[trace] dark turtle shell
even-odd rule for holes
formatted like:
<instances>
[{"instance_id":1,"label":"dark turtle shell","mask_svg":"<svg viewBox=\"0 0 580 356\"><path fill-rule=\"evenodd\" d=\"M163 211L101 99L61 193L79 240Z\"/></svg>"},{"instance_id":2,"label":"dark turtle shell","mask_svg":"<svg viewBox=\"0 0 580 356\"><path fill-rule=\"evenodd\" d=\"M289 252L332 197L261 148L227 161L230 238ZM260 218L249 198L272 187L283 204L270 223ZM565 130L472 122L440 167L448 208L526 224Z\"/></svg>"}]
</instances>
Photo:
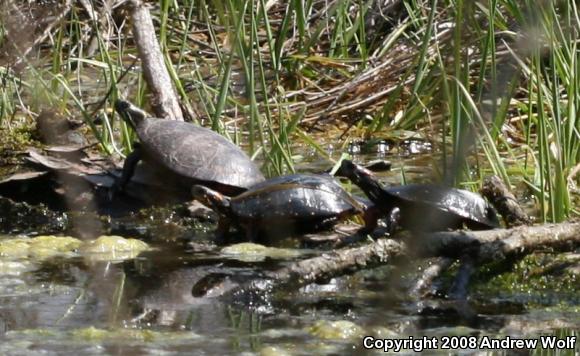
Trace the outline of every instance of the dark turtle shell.
<instances>
[{"instance_id":1,"label":"dark turtle shell","mask_svg":"<svg viewBox=\"0 0 580 356\"><path fill-rule=\"evenodd\" d=\"M436 185L426 184L412 184L408 185L393 187L384 190L394 201L394 205L402 205L410 210L415 209L413 215L421 220L415 222L416 224L425 223L435 214L429 213L433 209L456 216L461 218L462 222L467 224L471 229L487 229L499 227L499 222L496 213L489 203L478 194L460 189ZM445 225L444 218L440 213L438 216L439 221L433 221L432 224L441 224Z\"/></svg>"},{"instance_id":2,"label":"dark turtle shell","mask_svg":"<svg viewBox=\"0 0 580 356\"><path fill-rule=\"evenodd\" d=\"M233 190L242 191L264 180L263 176L259 169L241 149L222 136L208 129L184 122L152 118L147 118L139 122L136 128L143 149L146 153L147 158L154 160L167 168L183 177L190 178L193 183L209 184L216 189L226 192ZM223 185L227 189L219 189Z\"/></svg>"},{"instance_id":3,"label":"dark turtle shell","mask_svg":"<svg viewBox=\"0 0 580 356\"><path fill-rule=\"evenodd\" d=\"M375 216L388 215L390 222L390 231L394 230L396 223L409 230L437 231L449 229L461 228L464 224L471 229L488 229L498 227L499 223L495 210L478 194L459 189L436 185L426 184L416 184L394 187L386 189L373 177L370 171L348 160L343 160L336 174L348 178L362 189L372 202Z\"/></svg>"},{"instance_id":4,"label":"dark turtle shell","mask_svg":"<svg viewBox=\"0 0 580 356\"><path fill-rule=\"evenodd\" d=\"M354 215L363 211L363 206L350 196L331 176L325 175L295 174L270 179L254 186L249 190L231 199L231 205L232 213L238 218L250 220L277 221L285 219L300 221L310 221L331 219L344 215Z\"/></svg>"}]
</instances>

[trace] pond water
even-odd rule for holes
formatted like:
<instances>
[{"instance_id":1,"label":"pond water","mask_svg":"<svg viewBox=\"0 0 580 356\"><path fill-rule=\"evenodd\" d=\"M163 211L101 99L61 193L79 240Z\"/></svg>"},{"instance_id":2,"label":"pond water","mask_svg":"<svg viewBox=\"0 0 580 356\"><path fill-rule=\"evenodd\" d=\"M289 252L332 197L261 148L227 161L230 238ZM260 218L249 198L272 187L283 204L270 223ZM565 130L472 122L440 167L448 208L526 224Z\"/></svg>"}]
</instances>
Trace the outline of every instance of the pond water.
<instances>
[{"instance_id":1,"label":"pond water","mask_svg":"<svg viewBox=\"0 0 580 356\"><path fill-rule=\"evenodd\" d=\"M105 256L78 247L75 242L67 249L60 246L56 253L30 252L0 257L0 355L100 354L131 355L218 354L307 355L316 354L325 355L374 353L381 354L383 350L365 350L363 338L418 340L437 338L438 346L427 353L475 353L471 347L485 336L503 341L515 338L535 338L552 334L569 347L558 350L538 349L533 352L566 355L580 354L580 290L576 272L561 281L555 274L542 275L526 284L529 264L563 266L557 263L563 258L570 262L558 270L580 265L580 256L572 254L552 260L545 256L516 268L504 278L481 277L488 282L473 289L467 301L453 302L440 295L419 300L409 297L408 288L430 261L400 263L329 280L326 284L309 286L272 295L260 302L206 296L198 297L193 287L208 276L225 276L246 279L259 275L261 271L275 269L295 260L320 253L312 249L262 251L248 256L216 251L189 253L178 243L171 237L154 236L152 249L136 254ZM384 176L387 182L394 183L401 180L401 165L406 167L405 178L411 181L428 180L423 155L414 155L394 162L395 171ZM317 171L324 165L315 163L304 152L305 162L298 169ZM213 225L192 233L201 240L211 239ZM402 354L414 353L413 346L406 345ZM2 236L0 242L14 240L15 236ZM415 343L416 351L428 343ZM442 349L444 342L453 349ZM493 352L482 346L479 351ZM516 350L502 350L507 355ZM163 235L163 231L156 230L154 234Z\"/></svg>"}]
</instances>

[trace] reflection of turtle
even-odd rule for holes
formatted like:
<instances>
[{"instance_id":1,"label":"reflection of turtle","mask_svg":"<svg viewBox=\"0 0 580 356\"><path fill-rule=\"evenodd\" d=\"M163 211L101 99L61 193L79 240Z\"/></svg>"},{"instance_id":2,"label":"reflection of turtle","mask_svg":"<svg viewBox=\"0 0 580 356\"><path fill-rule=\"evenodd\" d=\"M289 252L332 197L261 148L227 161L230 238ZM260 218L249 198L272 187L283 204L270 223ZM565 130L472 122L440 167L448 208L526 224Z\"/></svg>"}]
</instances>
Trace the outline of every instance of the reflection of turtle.
<instances>
[{"instance_id":1,"label":"reflection of turtle","mask_svg":"<svg viewBox=\"0 0 580 356\"><path fill-rule=\"evenodd\" d=\"M388 216L389 222L389 229L392 233L399 226L407 230L430 231L437 231L460 228L464 226L474 230L494 229L500 225L494 209L478 194L459 189L429 184L413 184L385 189L372 177L372 173L348 160L344 160L336 175L347 177L355 184L361 188L374 204L375 216Z\"/></svg>"},{"instance_id":2,"label":"reflection of turtle","mask_svg":"<svg viewBox=\"0 0 580 356\"><path fill-rule=\"evenodd\" d=\"M177 176L177 181L188 188L194 184L204 185L227 195L236 195L246 190L251 186L264 180L263 176L259 170L246 154L235 145L220 135L208 129L180 121L149 118L145 112L126 101L118 100L115 104L115 109L124 120L136 131L141 143L125 160L122 176L118 185L120 189L124 188L133 175L136 165L142 157L159 171L170 172Z\"/></svg>"},{"instance_id":3,"label":"reflection of turtle","mask_svg":"<svg viewBox=\"0 0 580 356\"><path fill-rule=\"evenodd\" d=\"M277 177L258 184L247 191L232 198L228 198L213 190L197 185L192 188L192 193L195 198L219 213L220 217L218 232L220 238L227 233L231 223L245 230L249 240L254 240L258 234L272 236L311 232L327 229L342 220L354 215L364 213L364 207L347 193L330 175L319 175L296 174Z\"/></svg>"}]
</instances>

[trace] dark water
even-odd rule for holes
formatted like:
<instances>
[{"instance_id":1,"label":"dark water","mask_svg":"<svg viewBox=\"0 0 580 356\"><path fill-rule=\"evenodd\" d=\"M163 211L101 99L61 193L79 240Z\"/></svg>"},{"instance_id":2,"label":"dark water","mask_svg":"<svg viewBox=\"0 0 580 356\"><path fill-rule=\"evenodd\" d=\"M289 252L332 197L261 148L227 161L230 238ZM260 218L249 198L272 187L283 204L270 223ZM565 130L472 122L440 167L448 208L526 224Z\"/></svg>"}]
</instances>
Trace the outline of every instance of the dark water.
<instances>
[{"instance_id":1,"label":"dark water","mask_svg":"<svg viewBox=\"0 0 580 356\"><path fill-rule=\"evenodd\" d=\"M160 243L156 249L128 259L90 258L83 254L62 255L39 259L26 256L0 259L0 355L110 354L117 355L231 354L296 355L322 355L382 353L363 349L363 337L370 335L380 339L406 339L437 338L438 348L427 353L474 354L472 349L457 350L464 343L479 341L485 336L500 340L511 338L537 338L543 335L554 335L563 342L576 339L575 349L545 350L546 354L574 355L580 353L580 293L577 287L546 290L547 283L526 289L494 286L474 289L467 301L455 302L441 296L415 300L409 297L407 290L426 262L410 262L357 273L353 275L334 279L323 285L314 285L273 295L258 303L228 298L197 297L192 288L209 276L227 276L236 281L258 276L262 270L274 269L299 258L295 255L244 258L212 252L191 254L174 243ZM405 159L405 173L400 169L402 160L395 163L395 171L384 176L393 185L403 176L410 181L428 181L431 173L422 160L426 158L419 155ZM307 159L299 169L317 171L322 165ZM315 250L297 250L305 256L317 254ZM445 340L452 349L441 349ZM401 354L414 353L408 346ZM505 354L513 354L513 350L501 350ZM163 236L157 236L156 241L164 241ZM580 263L573 254L570 260ZM486 349L479 349L485 353L493 353ZM0 240L14 238L7 235Z\"/></svg>"}]
</instances>

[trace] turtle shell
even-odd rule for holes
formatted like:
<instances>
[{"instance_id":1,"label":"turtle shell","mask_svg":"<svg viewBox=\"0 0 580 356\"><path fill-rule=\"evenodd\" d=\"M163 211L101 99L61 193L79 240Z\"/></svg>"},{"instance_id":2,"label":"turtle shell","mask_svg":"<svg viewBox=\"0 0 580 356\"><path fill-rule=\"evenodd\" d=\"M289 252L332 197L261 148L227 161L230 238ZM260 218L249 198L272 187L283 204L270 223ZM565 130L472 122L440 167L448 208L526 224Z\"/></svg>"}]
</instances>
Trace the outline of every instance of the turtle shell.
<instances>
[{"instance_id":1,"label":"turtle shell","mask_svg":"<svg viewBox=\"0 0 580 356\"><path fill-rule=\"evenodd\" d=\"M483 228L494 228L499 226L499 222L495 211L488 202L479 195L475 193L460 189L442 186L425 184L411 184L402 186L393 187L385 190L387 194L400 201L399 205L404 204L409 210L414 208L418 211L432 210L435 208L440 211L462 218L465 223L474 225Z\"/></svg>"},{"instance_id":2,"label":"turtle shell","mask_svg":"<svg viewBox=\"0 0 580 356\"><path fill-rule=\"evenodd\" d=\"M345 191L331 176L303 174L294 174L270 179L254 186L249 190L231 199L232 214L242 219L271 221L284 220L309 221L331 219L343 214L352 215L362 212L362 206Z\"/></svg>"},{"instance_id":3,"label":"turtle shell","mask_svg":"<svg viewBox=\"0 0 580 356\"><path fill-rule=\"evenodd\" d=\"M190 123L153 118L142 119L137 128L137 133L148 159L156 161L171 171L191 180L191 183L209 183L213 188L225 193L243 191L265 179L259 169L241 149L222 136L213 131Z\"/></svg>"}]
</instances>

